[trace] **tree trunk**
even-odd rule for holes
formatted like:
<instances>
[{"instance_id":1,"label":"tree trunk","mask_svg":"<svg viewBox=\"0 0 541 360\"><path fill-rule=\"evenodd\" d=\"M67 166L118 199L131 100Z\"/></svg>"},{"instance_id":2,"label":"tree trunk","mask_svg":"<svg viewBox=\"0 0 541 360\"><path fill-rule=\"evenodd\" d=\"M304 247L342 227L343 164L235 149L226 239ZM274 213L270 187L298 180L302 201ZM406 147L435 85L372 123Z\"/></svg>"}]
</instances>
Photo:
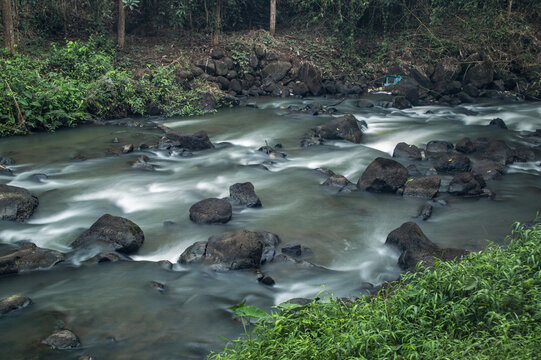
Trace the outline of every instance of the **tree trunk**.
<instances>
[{"instance_id":1,"label":"tree trunk","mask_svg":"<svg viewBox=\"0 0 541 360\"><path fill-rule=\"evenodd\" d=\"M117 35L118 45L120 49L124 49L125 39L125 10L123 0L118 0L118 20Z\"/></svg>"},{"instance_id":2,"label":"tree trunk","mask_svg":"<svg viewBox=\"0 0 541 360\"><path fill-rule=\"evenodd\" d=\"M511 13L513 2L513 0L509 0L508 5L508 19L511 15Z\"/></svg>"},{"instance_id":3,"label":"tree trunk","mask_svg":"<svg viewBox=\"0 0 541 360\"><path fill-rule=\"evenodd\" d=\"M212 40L212 44L213 46L217 46L219 41L219 36L221 24L221 0L216 0L215 15L214 31Z\"/></svg>"},{"instance_id":4,"label":"tree trunk","mask_svg":"<svg viewBox=\"0 0 541 360\"><path fill-rule=\"evenodd\" d=\"M270 33L273 37L275 35L276 17L276 0L270 0Z\"/></svg>"},{"instance_id":5,"label":"tree trunk","mask_svg":"<svg viewBox=\"0 0 541 360\"><path fill-rule=\"evenodd\" d=\"M11 5L11 0L2 0L2 7L3 21L4 33L5 45L9 50L12 55L14 54L15 50L15 44L13 24Z\"/></svg>"}]
</instances>

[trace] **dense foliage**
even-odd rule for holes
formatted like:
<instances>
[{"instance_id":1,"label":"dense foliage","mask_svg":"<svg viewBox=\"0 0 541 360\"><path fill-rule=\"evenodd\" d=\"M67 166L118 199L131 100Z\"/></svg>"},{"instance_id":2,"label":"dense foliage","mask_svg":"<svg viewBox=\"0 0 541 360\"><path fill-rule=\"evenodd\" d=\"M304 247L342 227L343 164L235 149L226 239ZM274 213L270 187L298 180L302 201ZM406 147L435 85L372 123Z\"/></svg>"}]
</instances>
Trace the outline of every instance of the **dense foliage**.
<instances>
[{"instance_id":1,"label":"dense foliage","mask_svg":"<svg viewBox=\"0 0 541 360\"><path fill-rule=\"evenodd\" d=\"M402 285L373 299L364 298L351 304L332 299L325 303L313 303L273 314L270 320L262 320L252 336L233 342L223 353L211 355L212 359L438 359L537 359L541 333L541 224L530 228L518 226L511 236L508 248L492 247L479 253L472 253L460 263L436 263L436 269L406 276ZM256 312L246 311L243 315L266 319Z\"/></svg>"}]
</instances>

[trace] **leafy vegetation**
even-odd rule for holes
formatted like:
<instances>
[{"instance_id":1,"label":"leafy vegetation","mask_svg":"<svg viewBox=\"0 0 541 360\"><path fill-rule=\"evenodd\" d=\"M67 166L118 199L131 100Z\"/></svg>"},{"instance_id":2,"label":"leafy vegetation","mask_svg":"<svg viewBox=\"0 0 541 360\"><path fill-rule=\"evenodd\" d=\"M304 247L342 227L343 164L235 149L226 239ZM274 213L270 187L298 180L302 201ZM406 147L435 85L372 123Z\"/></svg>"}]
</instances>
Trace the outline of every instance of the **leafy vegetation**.
<instances>
[{"instance_id":1,"label":"leafy vegetation","mask_svg":"<svg viewBox=\"0 0 541 360\"><path fill-rule=\"evenodd\" d=\"M529 227L517 225L506 250L495 245L479 253L472 253L461 262L438 262L433 270L427 269L422 272L406 275L397 286L380 292L376 298L364 298L349 304L335 298L323 303L313 302L306 306L290 305L266 317L250 308L243 312L243 306L233 308L239 316L260 318L260 322L252 336L234 341L221 354L211 354L210 359L460 359L537 359L541 333L541 224Z\"/></svg>"}]
</instances>

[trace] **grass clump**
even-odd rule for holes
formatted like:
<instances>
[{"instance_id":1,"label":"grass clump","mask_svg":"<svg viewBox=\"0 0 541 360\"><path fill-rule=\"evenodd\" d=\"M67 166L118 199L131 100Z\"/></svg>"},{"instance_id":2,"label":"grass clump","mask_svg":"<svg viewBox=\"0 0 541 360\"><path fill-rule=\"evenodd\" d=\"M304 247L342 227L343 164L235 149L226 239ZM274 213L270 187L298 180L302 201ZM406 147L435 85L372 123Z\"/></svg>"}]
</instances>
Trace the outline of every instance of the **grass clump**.
<instances>
[{"instance_id":1,"label":"grass clump","mask_svg":"<svg viewBox=\"0 0 541 360\"><path fill-rule=\"evenodd\" d=\"M246 338L233 341L220 354L210 354L210 359L445 359L534 359L538 357L538 347L541 342L541 227L539 223L530 227L516 226L506 250L494 245L479 253L472 253L461 262L437 262L434 269L406 275L403 283L372 298L364 298L347 305L335 298L323 303L314 302L307 306L271 314L270 319L262 319L252 334Z\"/></svg>"}]
</instances>

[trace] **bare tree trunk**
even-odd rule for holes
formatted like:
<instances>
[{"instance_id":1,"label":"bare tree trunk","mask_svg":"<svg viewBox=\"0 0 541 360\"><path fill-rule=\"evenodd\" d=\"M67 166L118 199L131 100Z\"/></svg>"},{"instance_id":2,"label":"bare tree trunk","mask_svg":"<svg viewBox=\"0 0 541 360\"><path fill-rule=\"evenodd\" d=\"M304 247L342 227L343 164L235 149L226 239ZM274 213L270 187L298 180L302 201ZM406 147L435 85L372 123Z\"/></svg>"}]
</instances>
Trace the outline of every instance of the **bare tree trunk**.
<instances>
[{"instance_id":1,"label":"bare tree trunk","mask_svg":"<svg viewBox=\"0 0 541 360\"><path fill-rule=\"evenodd\" d=\"M215 15L214 31L213 33L212 44L213 46L217 46L219 41L219 36L221 24L221 0L216 0Z\"/></svg>"},{"instance_id":2,"label":"bare tree trunk","mask_svg":"<svg viewBox=\"0 0 541 360\"><path fill-rule=\"evenodd\" d=\"M125 10L123 0L118 0L118 20L117 35L118 45L120 49L124 49L125 39Z\"/></svg>"},{"instance_id":3,"label":"bare tree trunk","mask_svg":"<svg viewBox=\"0 0 541 360\"><path fill-rule=\"evenodd\" d=\"M513 2L513 0L509 0L508 5L508 19L511 15L511 13Z\"/></svg>"},{"instance_id":4,"label":"bare tree trunk","mask_svg":"<svg viewBox=\"0 0 541 360\"><path fill-rule=\"evenodd\" d=\"M5 45L9 50L12 55L15 53L15 44L13 24L11 4L11 0L2 0L2 7L3 21L4 33Z\"/></svg>"},{"instance_id":5,"label":"bare tree trunk","mask_svg":"<svg viewBox=\"0 0 541 360\"><path fill-rule=\"evenodd\" d=\"M273 37L275 35L276 19L276 0L271 0L270 3L270 33Z\"/></svg>"}]
</instances>

